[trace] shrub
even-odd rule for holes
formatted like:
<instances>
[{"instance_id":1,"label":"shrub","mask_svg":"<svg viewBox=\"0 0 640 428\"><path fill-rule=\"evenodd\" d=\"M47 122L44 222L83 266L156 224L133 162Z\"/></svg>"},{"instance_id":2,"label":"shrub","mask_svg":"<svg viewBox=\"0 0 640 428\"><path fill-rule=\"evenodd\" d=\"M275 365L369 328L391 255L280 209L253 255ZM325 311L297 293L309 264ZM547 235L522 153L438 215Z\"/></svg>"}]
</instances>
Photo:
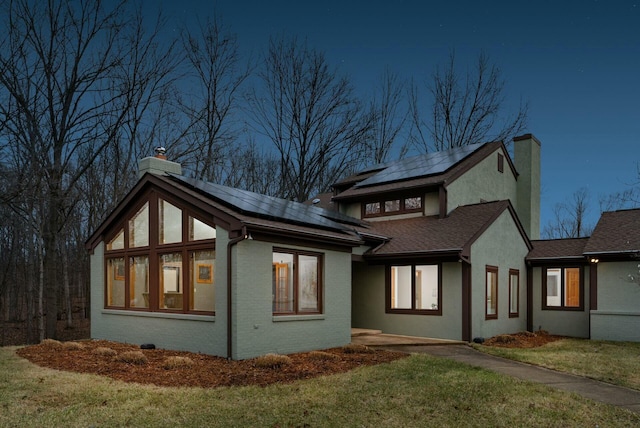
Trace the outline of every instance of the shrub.
<instances>
[{"instance_id":1,"label":"shrub","mask_svg":"<svg viewBox=\"0 0 640 428\"><path fill-rule=\"evenodd\" d=\"M66 350L77 350L84 349L84 345L80 344L82 343L74 342L63 342L62 344L62 348Z\"/></svg>"},{"instance_id":2,"label":"shrub","mask_svg":"<svg viewBox=\"0 0 640 428\"><path fill-rule=\"evenodd\" d=\"M375 351L374 350L364 345L351 343L342 347L343 352L348 353L346 354L365 353L372 353Z\"/></svg>"},{"instance_id":3,"label":"shrub","mask_svg":"<svg viewBox=\"0 0 640 428\"><path fill-rule=\"evenodd\" d=\"M117 357L117 361L131 364L142 365L146 364L148 361L147 357L140 351L128 351L124 352Z\"/></svg>"},{"instance_id":4,"label":"shrub","mask_svg":"<svg viewBox=\"0 0 640 428\"><path fill-rule=\"evenodd\" d=\"M40 343L45 346L56 349L62 349L63 345L62 346L62 342L59 341L54 339L45 339Z\"/></svg>"},{"instance_id":5,"label":"shrub","mask_svg":"<svg viewBox=\"0 0 640 428\"><path fill-rule=\"evenodd\" d=\"M504 335L499 335L494 338L494 342L499 343L506 344L516 342L517 338L511 335L503 334Z\"/></svg>"},{"instance_id":6,"label":"shrub","mask_svg":"<svg viewBox=\"0 0 640 428\"><path fill-rule=\"evenodd\" d=\"M255 358L254 363L255 367L262 368L269 368L274 369L279 368L283 366L290 365L292 362L291 358L285 355L282 355L270 353L265 355Z\"/></svg>"},{"instance_id":7,"label":"shrub","mask_svg":"<svg viewBox=\"0 0 640 428\"><path fill-rule=\"evenodd\" d=\"M330 353L329 352L319 351L313 351L309 353L309 358L313 360L322 361L334 361L339 360L341 359L339 355Z\"/></svg>"},{"instance_id":8,"label":"shrub","mask_svg":"<svg viewBox=\"0 0 640 428\"><path fill-rule=\"evenodd\" d=\"M116 351L110 348L106 347L96 347L92 352L97 355L109 357L113 357L117 355Z\"/></svg>"},{"instance_id":9,"label":"shrub","mask_svg":"<svg viewBox=\"0 0 640 428\"><path fill-rule=\"evenodd\" d=\"M170 356L165 359L162 366L166 370L179 368L190 367L195 363L191 358L187 357L179 356Z\"/></svg>"}]
</instances>

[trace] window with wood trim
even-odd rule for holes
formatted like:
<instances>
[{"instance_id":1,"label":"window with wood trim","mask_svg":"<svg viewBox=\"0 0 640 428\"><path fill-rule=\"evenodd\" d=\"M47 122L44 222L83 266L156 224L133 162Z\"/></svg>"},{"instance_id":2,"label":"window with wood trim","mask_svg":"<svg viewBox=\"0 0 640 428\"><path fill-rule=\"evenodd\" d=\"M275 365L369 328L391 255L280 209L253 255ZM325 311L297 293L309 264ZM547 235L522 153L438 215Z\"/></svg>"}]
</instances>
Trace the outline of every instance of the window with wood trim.
<instances>
[{"instance_id":1,"label":"window with wood trim","mask_svg":"<svg viewBox=\"0 0 640 428\"><path fill-rule=\"evenodd\" d=\"M117 309L213 314L215 310L214 275L215 261L215 226L201 219L198 213L192 211L171 198L152 191L145 195L143 202L134 209L112 233L106 244L105 255L105 308Z\"/></svg>"},{"instance_id":2,"label":"window with wood trim","mask_svg":"<svg viewBox=\"0 0 640 428\"><path fill-rule=\"evenodd\" d=\"M498 153L498 159L497 168L498 172L503 173L504 169L504 156L500 153Z\"/></svg>"},{"instance_id":3,"label":"window with wood trim","mask_svg":"<svg viewBox=\"0 0 640 428\"><path fill-rule=\"evenodd\" d=\"M542 308L553 310L584 310L584 300L583 267L554 267L552 268L543 268L542 275Z\"/></svg>"},{"instance_id":4,"label":"window with wood trim","mask_svg":"<svg viewBox=\"0 0 640 428\"><path fill-rule=\"evenodd\" d=\"M520 290L519 271L514 269L509 269L509 317L514 318L519 316L519 298Z\"/></svg>"},{"instance_id":5,"label":"window with wood trim","mask_svg":"<svg viewBox=\"0 0 640 428\"><path fill-rule=\"evenodd\" d=\"M317 253L300 251L278 248L274 248L272 260L272 308L274 315L317 314L322 312L322 293L323 289L322 274L322 268L323 254Z\"/></svg>"},{"instance_id":6,"label":"window with wood trim","mask_svg":"<svg viewBox=\"0 0 640 428\"><path fill-rule=\"evenodd\" d=\"M486 302L485 319L498 319L498 267L492 266L486 266Z\"/></svg>"},{"instance_id":7,"label":"window with wood trim","mask_svg":"<svg viewBox=\"0 0 640 428\"><path fill-rule=\"evenodd\" d=\"M424 203L424 198L421 196L409 196L411 197L392 198L364 203L362 207L362 214L363 218L370 217L386 216L418 212L422 211Z\"/></svg>"},{"instance_id":8,"label":"window with wood trim","mask_svg":"<svg viewBox=\"0 0 640 428\"><path fill-rule=\"evenodd\" d=\"M437 264L423 265L412 264L408 265L397 265L387 266L387 300L386 309L388 313L423 314L442 315L442 294L441 265Z\"/></svg>"}]
</instances>

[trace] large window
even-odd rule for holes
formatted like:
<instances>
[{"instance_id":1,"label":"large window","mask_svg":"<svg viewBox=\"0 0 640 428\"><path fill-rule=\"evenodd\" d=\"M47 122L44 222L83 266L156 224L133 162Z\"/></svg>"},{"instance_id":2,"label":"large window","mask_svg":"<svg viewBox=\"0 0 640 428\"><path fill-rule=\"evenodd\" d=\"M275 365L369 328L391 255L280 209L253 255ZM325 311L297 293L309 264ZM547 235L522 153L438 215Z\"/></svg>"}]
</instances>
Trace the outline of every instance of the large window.
<instances>
[{"instance_id":1,"label":"large window","mask_svg":"<svg viewBox=\"0 0 640 428\"><path fill-rule=\"evenodd\" d=\"M272 260L272 293L273 313L279 315L306 314L316 314L322 312L322 254L274 248Z\"/></svg>"},{"instance_id":2,"label":"large window","mask_svg":"<svg viewBox=\"0 0 640 428\"><path fill-rule=\"evenodd\" d=\"M485 319L498 319L498 268L494 266L486 266L486 306Z\"/></svg>"},{"instance_id":3,"label":"large window","mask_svg":"<svg viewBox=\"0 0 640 428\"><path fill-rule=\"evenodd\" d=\"M544 268L542 273L543 279L543 287L542 291L543 299L543 309L582 310L584 309L583 298L583 275L581 267L560 267L558 268Z\"/></svg>"},{"instance_id":4,"label":"large window","mask_svg":"<svg viewBox=\"0 0 640 428\"><path fill-rule=\"evenodd\" d=\"M510 269L509 272L509 317L519 317L519 271L514 269Z\"/></svg>"},{"instance_id":5,"label":"large window","mask_svg":"<svg viewBox=\"0 0 640 428\"><path fill-rule=\"evenodd\" d=\"M441 304L441 270L440 265L419 265L413 264L407 265L387 266L387 313L407 313L441 315L442 311Z\"/></svg>"},{"instance_id":6,"label":"large window","mask_svg":"<svg viewBox=\"0 0 640 428\"><path fill-rule=\"evenodd\" d=\"M392 198L384 200L368 202L363 204L363 217L375 217L417 212L421 212L423 205L423 198L420 196L410 196L412 197Z\"/></svg>"},{"instance_id":7,"label":"large window","mask_svg":"<svg viewBox=\"0 0 640 428\"><path fill-rule=\"evenodd\" d=\"M190 312L213 314L215 309L214 277L215 265L215 228L175 202L151 192L146 200L131 213L112 234L106 245L105 260L106 274L105 307L115 309L125 309L151 311Z\"/></svg>"}]
</instances>

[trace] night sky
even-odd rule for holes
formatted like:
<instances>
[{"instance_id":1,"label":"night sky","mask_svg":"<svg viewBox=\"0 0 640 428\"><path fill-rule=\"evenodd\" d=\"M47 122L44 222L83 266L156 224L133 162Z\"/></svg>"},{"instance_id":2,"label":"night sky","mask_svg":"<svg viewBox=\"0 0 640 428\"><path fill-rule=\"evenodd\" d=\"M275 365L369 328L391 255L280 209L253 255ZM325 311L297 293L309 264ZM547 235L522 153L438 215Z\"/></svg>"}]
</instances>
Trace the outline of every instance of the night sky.
<instances>
[{"instance_id":1,"label":"night sky","mask_svg":"<svg viewBox=\"0 0 640 428\"><path fill-rule=\"evenodd\" d=\"M325 52L330 63L349 76L362 94L368 94L386 67L405 78L425 82L437 65L444 66L453 48L459 63L472 65L482 50L500 67L506 80L507 107L517 108L520 98L530 103L528 129L542 142L542 227L550 218L554 205L569 199L576 190L585 186L591 196L589 217L594 224L599 215L598 197L622 190L638 180L638 165L640 154L640 1L447 1L253 1L165 0L161 7L170 17L190 26L196 16L202 18L216 13L237 36L242 53L257 58L267 45L270 35L295 35L317 49Z\"/></svg>"}]
</instances>

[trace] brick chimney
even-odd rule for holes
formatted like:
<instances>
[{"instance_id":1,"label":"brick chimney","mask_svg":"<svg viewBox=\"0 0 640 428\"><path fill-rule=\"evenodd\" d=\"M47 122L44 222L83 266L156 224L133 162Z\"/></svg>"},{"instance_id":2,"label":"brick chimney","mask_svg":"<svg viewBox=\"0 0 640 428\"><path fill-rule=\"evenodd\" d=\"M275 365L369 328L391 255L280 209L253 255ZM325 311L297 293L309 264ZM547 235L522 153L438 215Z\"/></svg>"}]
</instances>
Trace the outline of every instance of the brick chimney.
<instances>
[{"instance_id":1,"label":"brick chimney","mask_svg":"<svg viewBox=\"0 0 640 428\"><path fill-rule=\"evenodd\" d=\"M519 175L517 179L517 197L515 207L521 222L526 232L530 239L540 239L540 196L541 176L540 171L541 149L541 143L531 134L526 134L514 138L514 164Z\"/></svg>"},{"instance_id":2,"label":"brick chimney","mask_svg":"<svg viewBox=\"0 0 640 428\"><path fill-rule=\"evenodd\" d=\"M178 175L182 175L181 164L167 160L166 154L166 149L163 147L156 147L155 149L156 155L152 157L146 157L138 161L138 177L141 178L146 173L159 175L163 175L166 173L170 173Z\"/></svg>"}]
</instances>

